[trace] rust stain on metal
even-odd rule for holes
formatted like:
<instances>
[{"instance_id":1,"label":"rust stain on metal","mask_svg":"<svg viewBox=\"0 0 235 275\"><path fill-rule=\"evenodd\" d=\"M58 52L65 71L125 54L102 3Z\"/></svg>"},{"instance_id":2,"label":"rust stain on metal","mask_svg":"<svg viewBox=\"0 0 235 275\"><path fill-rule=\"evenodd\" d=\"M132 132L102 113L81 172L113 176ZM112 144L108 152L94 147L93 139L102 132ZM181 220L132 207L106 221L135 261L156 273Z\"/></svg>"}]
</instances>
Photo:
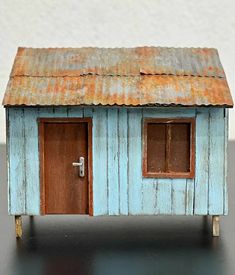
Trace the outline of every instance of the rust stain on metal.
<instances>
[{"instance_id":1,"label":"rust stain on metal","mask_svg":"<svg viewBox=\"0 0 235 275\"><path fill-rule=\"evenodd\" d=\"M195 77L161 76L137 76L133 77L91 76L77 77L56 77L52 79L48 77L39 78L31 77L15 77L10 80L6 92L3 105L29 105L31 106L38 105L42 106L47 105L119 105L134 106L157 105L166 105L199 106L203 105L208 106L226 106L231 107L233 103L226 80L222 78Z\"/></svg>"},{"instance_id":2,"label":"rust stain on metal","mask_svg":"<svg viewBox=\"0 0 235 275\"><path fill-rule=\"evenodd\" d=\"M98 75L110 75L129 76L143 74L148 74L159 75L163 74L180 75L207 76L225 77L224 72L218 57L217 49L176 48L146 47L138 47L136 48L60 48L43 49L19 48L12 71L11 76L78 76L91 74Z\"/></svg>"},{"instance_id":3,"label":"rust stain on metal","mask_svg":"<svg viewBox=\"0 0 235 275\"><path fill-rule=\"evenodd\" d=\"M21 105L30 106L71 105L115 105L138 106L174 105L191 106L220 106L233 107L233 102L221 63L216 49L194 48L172 48L150 47L140 47L136 48L114 48L110 49L104 48L57 48L43 49L19 48L16 57L2 105L9 106Z\"/></svg>"}]
</instances>

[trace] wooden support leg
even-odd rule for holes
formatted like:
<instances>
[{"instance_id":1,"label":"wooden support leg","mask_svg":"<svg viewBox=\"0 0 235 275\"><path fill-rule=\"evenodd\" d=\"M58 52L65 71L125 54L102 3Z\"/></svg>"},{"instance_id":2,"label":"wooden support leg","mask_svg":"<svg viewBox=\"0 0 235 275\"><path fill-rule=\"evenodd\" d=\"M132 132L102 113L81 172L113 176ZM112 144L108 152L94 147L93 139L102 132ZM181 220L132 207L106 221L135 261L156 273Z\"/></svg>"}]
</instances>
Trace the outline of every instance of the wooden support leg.
<instances>
[{"instance_id":1,"label":"wooden support leg","mask_svg":"<svg viewBox=\"0 0 235 275\"><path fill-rule=\"evenodd\" d=\"M220 233L220 227L219 220L219 216L215 215L213 216L212 217L212 221L213 233L213 237L218 237Z\"/></svg>"},{"instance_id":2,"label":"wooden support leg","mask_svg":"<svg viewBox=\"0 0 235 275\"><path fill-rule=\"evenodd\" d=\"M16 238L22 238L22 217L20 216L15 216L15 226Z\"/></svg>"}]
</instances>

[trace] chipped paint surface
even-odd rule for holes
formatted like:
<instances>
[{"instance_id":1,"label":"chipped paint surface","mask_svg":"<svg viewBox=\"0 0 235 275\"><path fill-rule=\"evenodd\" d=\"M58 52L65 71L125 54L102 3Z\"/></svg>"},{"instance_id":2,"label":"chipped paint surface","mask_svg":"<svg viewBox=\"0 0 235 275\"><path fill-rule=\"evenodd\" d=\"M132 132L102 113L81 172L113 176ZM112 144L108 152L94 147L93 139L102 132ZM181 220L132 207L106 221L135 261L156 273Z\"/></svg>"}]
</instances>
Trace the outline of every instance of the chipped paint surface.
<instances>
[{"instance_id":1,"label":"chipped paint surface","mask_svg":"<svg viewBox=\"0 0 235 275\"><path fill-rule=\"evenodd\" d=\"M67 105L115 105L138 106L165 105L200 106L220 106L233 107L233 102L221 63L216 49L185 48L138 47L140 48L115 48L111 49L103 48L61 48L43 49L19 48L11 74L4 98L3 105L7 106L22 105L30 106Z\"/></svg>"},{"instance_id":2,"label":"chipped paint surface","mask_svg":"<svg viewBox=\"0 0 235 275\"><path fill-rule=\"evenodd\" d=\"M8 126L9 178L9 213L13 215L40 215L40 167L38 151L39 138L38 133L38 118L43 117L92 117L93 123L93 144L92 148L93 172L93 204L95 216L106 215L227 215L227 200L226 191L227 187L225 163L227 156L226 148L227 144L227 114L224 118L224 108L183 108L179 107L159 108L128 108L122 107L118 108L94 107L61 107L49 108L14 107L8 109ZM196 124L196 161L195 165L196 171L194 179L174 179L148 178L142 177L142 119L149 118L196 118Z\"/></svg>"}]
</instances>

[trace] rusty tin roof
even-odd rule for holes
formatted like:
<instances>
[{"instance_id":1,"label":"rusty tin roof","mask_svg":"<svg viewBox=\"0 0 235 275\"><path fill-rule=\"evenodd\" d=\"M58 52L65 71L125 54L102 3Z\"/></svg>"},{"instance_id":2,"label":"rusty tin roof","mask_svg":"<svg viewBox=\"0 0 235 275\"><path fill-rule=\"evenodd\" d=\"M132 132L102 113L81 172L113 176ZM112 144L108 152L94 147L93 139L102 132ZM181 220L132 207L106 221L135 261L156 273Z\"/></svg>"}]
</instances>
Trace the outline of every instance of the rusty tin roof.
<instances>
[{"instance_id":1,"label":"rusty tin roof","mask_svg":"<svg viewBox=\"0 0 235 275\"><path fill-rule=\"evenodd\" d=\"M4 106L15 106L19 105L32 106L87 105L115 105L138 106L178 105L183 106L218 106L233 107L233 102L222 66L216 49L200 48L173 48L151 47L139 47L135 48L51 48L45 49L19 48L14 63L3 101Z\"/></svg>"}]
</instances>

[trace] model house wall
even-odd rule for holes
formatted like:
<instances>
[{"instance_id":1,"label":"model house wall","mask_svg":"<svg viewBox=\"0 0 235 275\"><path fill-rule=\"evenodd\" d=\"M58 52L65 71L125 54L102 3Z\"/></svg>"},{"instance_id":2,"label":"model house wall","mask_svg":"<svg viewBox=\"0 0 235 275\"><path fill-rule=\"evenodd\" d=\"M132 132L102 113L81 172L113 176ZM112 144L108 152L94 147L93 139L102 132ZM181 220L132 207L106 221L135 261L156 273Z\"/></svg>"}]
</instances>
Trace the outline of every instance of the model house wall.
<instances>
[{"instance_id":1,"label":"model house wall","mask_svg":"<svg viewBox=\"0 0 235 275\"><path fill-rule=\"evenodd\" d=\"M93 215L168 215L226 215L228 211L227 206L226 158L227 154L228 112L225 108L201 107L196 108L168 107L135 108L119 107L9 107L7 111L7 129L9 200L9 214L16 215L40 215L40 178L38 118L59 117L92 117L92 156L93 198ZM142 153L143 148L142 129L144 118L186 118L194 117L196 121L195 138L195 178L190 179L146 178L142 175Z\"/></svg>"}]
</instances>

